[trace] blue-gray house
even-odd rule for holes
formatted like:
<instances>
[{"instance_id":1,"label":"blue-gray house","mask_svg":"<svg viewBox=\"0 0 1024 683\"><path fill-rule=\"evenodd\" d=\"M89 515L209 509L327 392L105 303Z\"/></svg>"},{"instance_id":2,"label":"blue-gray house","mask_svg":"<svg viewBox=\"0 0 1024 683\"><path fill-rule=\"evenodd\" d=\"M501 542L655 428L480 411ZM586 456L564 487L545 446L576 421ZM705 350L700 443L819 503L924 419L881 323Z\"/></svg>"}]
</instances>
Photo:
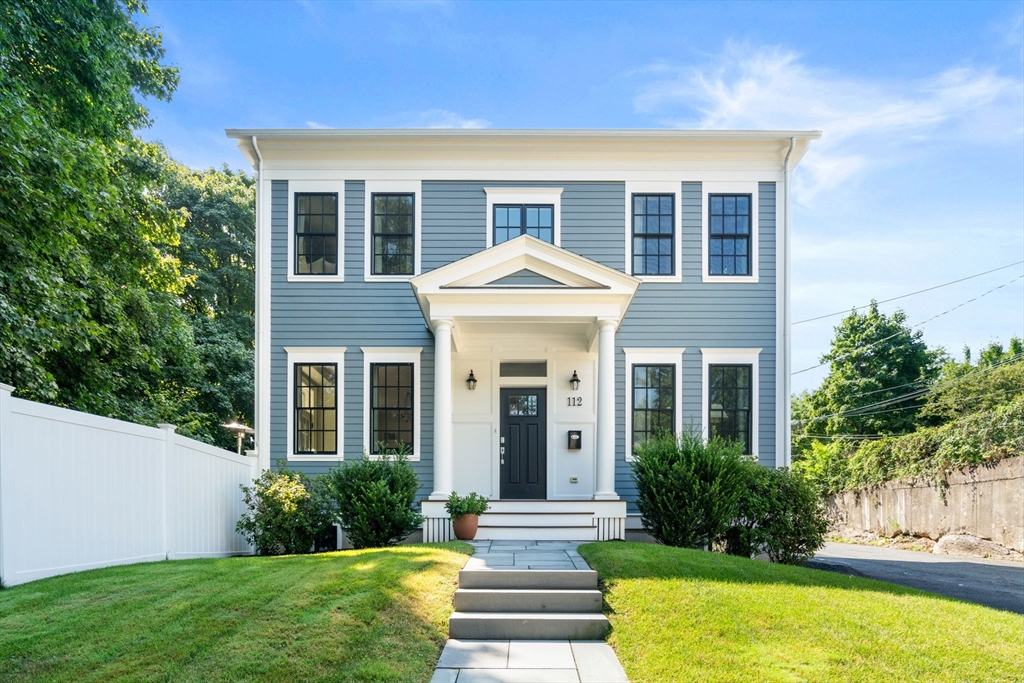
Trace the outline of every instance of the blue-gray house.
<instances>
[{"instance_id":1,"label":"blue-gray house","mask_svg":"<svg viewBox=\"0 0 1024 683\"><path fill-rule=\"evenodd\" d=\"M442 505L450 491L482 493L493 500L491 511L482 518L478 538L622 539L627 528L638 528L630 470L633 445L658 430L694 428L740 440L764 466L789 463L789 195L792 170L818 131L382 130L228 130L257 172L257 449L264 468L285 459L291 468L314 472L403 443L421 482L425 540L447 539L451 529Z\"/></svg>"}]
</instances>

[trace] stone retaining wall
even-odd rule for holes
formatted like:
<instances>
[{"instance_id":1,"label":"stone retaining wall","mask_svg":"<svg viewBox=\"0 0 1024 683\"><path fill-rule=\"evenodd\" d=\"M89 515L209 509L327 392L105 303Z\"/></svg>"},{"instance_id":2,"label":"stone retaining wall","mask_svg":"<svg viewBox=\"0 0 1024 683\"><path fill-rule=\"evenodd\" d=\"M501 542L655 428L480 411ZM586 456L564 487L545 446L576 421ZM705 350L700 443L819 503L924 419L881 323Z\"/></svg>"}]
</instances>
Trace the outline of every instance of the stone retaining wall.
<instances>
[{"instance_id":1,"label":"stone retaining wall","mask_svg":"<svg viewBox=\"0 0 1024 683\"><path fill-rule=\"evenodd\" d=\"M896 480L867 489L834 495L828 501L829 512L835 527L876 532L890 537L899 534L927 537L936 540L947 534L966 534L993 541L1020 552L1024 552L1024 455L1003 460L993 465L955 471L948 476L949 488L942 491L937 484L911 479Z\"/></svg>"}]
</instances>

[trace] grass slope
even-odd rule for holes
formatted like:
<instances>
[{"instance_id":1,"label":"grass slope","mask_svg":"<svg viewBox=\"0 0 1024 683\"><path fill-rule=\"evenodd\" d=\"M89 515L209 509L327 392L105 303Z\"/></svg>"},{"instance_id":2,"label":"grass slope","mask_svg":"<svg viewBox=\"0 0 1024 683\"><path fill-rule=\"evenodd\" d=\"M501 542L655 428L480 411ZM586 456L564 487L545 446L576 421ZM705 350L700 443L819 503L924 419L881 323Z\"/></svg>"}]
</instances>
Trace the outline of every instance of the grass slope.
<instances>
[{"instance_id":1,"label":"grass slope","mask_svg":"<svg viewBox=\"0 0 1024 683\"><path fill-rule=\"evenodd\" d=\"M1024 617L891 584L799 567L770 564L726 555L647 544L609 542L584 545L578 550L602 579L612 632L610 639L633 683L692 681L959 681L1024 681Z\"/></svg>"},{"instance_id":2,"label":"grass slope","mask_svg":"<svg viewBox=\"0 0 1024 683\"><path fill-rule=\"evenodd\" d=\"M90 571L38 581L0 591L0 680L63 681L321 681L428 681L445 639L457 574L472 549L467 544L453 543L284 557L255 557L149 563Z\"/></svg>"}]
</instances>

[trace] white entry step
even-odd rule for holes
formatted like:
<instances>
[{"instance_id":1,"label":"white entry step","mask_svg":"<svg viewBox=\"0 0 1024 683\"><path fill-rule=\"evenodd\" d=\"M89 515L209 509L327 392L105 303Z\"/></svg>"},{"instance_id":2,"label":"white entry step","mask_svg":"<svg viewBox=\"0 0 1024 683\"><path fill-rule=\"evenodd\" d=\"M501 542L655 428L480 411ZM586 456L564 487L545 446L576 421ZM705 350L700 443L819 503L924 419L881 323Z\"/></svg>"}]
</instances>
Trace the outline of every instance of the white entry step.
<instances>
[{"instance_id":1,"label":"white entry step","mask_svg":"<svg viewBox=\"0 0 1024 683\"><path fill-rule=\"evenodd\" d=\"M562 500L495 500L490 502L488 511L480 516L477 540L543 540L598 541L625 538L626 501ZM424 501L422 505L424 517L424 541L431 542L455 540L443 501Z\"/></svg>"}]
</instances>

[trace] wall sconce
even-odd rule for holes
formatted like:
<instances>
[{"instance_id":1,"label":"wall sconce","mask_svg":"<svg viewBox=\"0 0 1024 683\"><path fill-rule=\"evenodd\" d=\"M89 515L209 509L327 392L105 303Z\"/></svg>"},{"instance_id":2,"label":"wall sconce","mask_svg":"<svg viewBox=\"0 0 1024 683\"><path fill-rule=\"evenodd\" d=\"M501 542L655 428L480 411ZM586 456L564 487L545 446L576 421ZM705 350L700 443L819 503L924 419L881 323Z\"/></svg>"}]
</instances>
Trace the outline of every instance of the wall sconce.
<instances>
[{"instance_id":1,"label":"wall sconce","mask_svg":"<svg viewBox=\"0 0 1024 683\"><path fill-rule=\"evenodd\" d=\"M580 384L580 380L575 369L569 383L573 391L577 391Z\"/></svg>"},{"instance_id":2,"label":"wall sconce","mask_svg":"<svg viewBox=\"0 0 1024 683\"><path fill-rule=\"evenodd\" d=\"M472 368L466 381L468 387L470 391L476 390L477 380L474 374Z\"/></svg>"}]
</instances>

